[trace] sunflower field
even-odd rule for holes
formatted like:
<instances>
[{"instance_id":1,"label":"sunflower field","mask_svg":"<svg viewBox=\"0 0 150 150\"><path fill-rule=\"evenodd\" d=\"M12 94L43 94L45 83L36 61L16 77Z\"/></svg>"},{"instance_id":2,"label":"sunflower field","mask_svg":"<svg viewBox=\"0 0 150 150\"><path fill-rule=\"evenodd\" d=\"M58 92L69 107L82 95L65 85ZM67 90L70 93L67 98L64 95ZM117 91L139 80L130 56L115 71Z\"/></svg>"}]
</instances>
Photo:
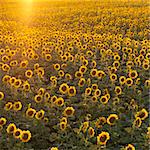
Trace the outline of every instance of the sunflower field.
<instances>
[{"instance_id":1,"label":"sunflower field","mask_svg":"<svg viewBox=\"0 0 150 150\"><path fill-rule=\"evenodd\" d=\"M150 49L149 28L150 0L0 0L0 150L148 150L150 142L150 128L149 115L150 103L149 99L150 81Z\"/></svg>"}]
</instances>

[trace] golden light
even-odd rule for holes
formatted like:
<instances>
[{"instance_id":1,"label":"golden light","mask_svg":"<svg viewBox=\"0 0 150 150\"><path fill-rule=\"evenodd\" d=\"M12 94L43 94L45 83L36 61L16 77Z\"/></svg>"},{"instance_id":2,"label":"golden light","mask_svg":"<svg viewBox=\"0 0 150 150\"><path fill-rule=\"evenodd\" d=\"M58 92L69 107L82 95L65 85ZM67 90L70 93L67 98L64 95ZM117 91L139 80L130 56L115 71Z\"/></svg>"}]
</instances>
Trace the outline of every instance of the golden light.
<instances>
[{"instance_id":1,"label":"golden light","mask_svg":"<svg viewBox=\"0 0 150 150\"><path fill-rule=\"evenodd\" d=\"M21 21L22 19L24 23L28 24L30 21L32 15L33 9L33 0L23 0L19 1L21 8L20 6L21 10L20 10L22 15L21 16Z\"/></svg>"}]
</instances>

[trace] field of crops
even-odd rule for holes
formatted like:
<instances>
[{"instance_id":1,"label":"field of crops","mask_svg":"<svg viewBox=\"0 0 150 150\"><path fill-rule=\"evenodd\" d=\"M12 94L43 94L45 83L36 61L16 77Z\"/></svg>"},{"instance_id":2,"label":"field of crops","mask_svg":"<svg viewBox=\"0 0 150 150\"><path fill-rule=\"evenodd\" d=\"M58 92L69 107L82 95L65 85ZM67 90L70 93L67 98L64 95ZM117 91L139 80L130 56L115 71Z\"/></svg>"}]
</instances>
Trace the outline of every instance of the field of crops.
<instances>
[{"instance_id":1,"label":"field of crops","mask_svg":"<svg viewBox=\"0 0 150 150\"><path fill-rule=\"evenodd\" d=\"M149 24L150 4L149 0L48 0L0 0L0 150L148 150L150 142L149 103L150 75L149 73L150 61Z\"/></svg>"}]
</instances>

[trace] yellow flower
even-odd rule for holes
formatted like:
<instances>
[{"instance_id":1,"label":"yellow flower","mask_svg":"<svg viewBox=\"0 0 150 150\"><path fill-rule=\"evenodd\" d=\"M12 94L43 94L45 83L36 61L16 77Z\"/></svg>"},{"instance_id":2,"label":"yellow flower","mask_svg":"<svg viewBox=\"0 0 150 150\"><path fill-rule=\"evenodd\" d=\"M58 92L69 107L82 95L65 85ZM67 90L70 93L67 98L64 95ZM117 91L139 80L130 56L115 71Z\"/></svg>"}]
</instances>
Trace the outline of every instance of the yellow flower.
<instances>
[{"instance_id":1,"label":"yellow flower","mask_svg":"<svg viewBox=\"0 0 150 150\"><path fill-rule=\"evenodd\" d=\"M78 81L78 86L81 87L83 87L86 81L85 82L85 78L80 78L79 83Z\"/></svg>"},{"instance_id":2,"label":"yellow flower","mask_svg":"<svg viewBox=\"0 0 150 150\"><path fill-rule=\"evenodd\" d=\"M8 134L14 133L14 132L16 129L16 125L14 123L10 123L7 127L6 131L7 131Z\"/></svg>"},{"instance_id":3,"label":"yellow flower","mask_svg":"<svg viewBox=\"0 0 150 150\"><path fill-rule=\"evenodd\" d=\"M26 68L28 66L29 62L27 60L23 60L22 62L21 60L20 67L22 68Z\"/></svg>"},{"instance_id":4,"label":"yellow flower","mask_svg":"<svg viewBox=\"0 0 150 150\"><path fill-rule=\"evenodd\" d=\"M75 77L78 78L82 78L83 77L83 73L79 71L76 71L75 73Z\"/></svg>"},{"instance_id":5,"label":"yellow flower","mask_svg":"<svg viewBox=\"0 0 150 150\"><path fill-rule=\"evenodd\" d=\"M34 100L36 103L41 103L43 100L43 96L41 95L35 95Z\"/></svg>"},{"instance_id":6,"label":"yellow flower","mask_svg":"<svg viewBox=\"0 0 150 150\"><path fill-rule=\"evenodd\" d=\"M131 144L127 144L129 145L125 147L125 150L135 150L135 147Z\"/></svg>"},{"instance_id":7,"label":"yellow flower","mask_svg":"<svg viewBox=\"0 0 150 150\"><path fill-rule=\"evenodd\" d=\"M44 88L40 88L37 92L38 95L44 95L45 91L45 89Z\"/></svg>"},{"instance_id":8,"label":"yellow flower","mask_svg":"<svg viewBox=\"0 0 150 150\"><path fill-rule=\"evenodd\" d=\"M56 104L56 106L62 107L64 104L64 99L61 97L60 97L56 99L54 103Z\"/></svg>"},{"instance_id":9,"label":"yellow flower","mask_svg":"<svg viewBox=\"0 0 150 150\"><path fill-rule=\"evenodd\" d=\"M28 108L26 112L26 116L30 118L33 118L36 112L36 110L32 108Z\"/></svg>"},{"instance_id":10,"label":"yellow flower","mask_svg":"<svg viewBox=\"0 0 150 150\"><path fill-rule=\"evenodd\" d=\"M101 95L100 102L103 104L107 104L109 99L108 99L106 95L102 96Z\"/></svg>"},{"instance_id":11,"label":"yellow flower","mask_svg":"<svg viewBox=\"0 0 150 150\"><path fill-rule=\"evenodd\" d=\"M68 95L71 96L71 97L76 95L76 88L74 86L70 86L68 90Z\"/></svg>"},{"instance_id":12,"label":"yellow flower","mask_svg":"<svg viewBox=\"0 0 150 150\"><path fill-rule=\"evenodd\" d=\"M80 66L79 71L80 72L84 74L87 70L87 67L85 66Z\"/></svg>"},{"instance_id":13,"label":"yellow flower","mask_svg":"<svg viewBox=\"0 0 150 150\"><path fill-rule=\"evenodd\" d=\"M85 89L85 95L88 96L91 94L92 90L89 86L88 88Z\"/></svg>"},{"instance_id":14,"label":"yellow flower","mask_svg":"<svg viewBox=\"0 0 150 150\"><path fill-rule=\"evenodd\" d=\"M6 118L2 117L0 119L0 126L1 126L5 125L7 121Z\"/></svg>"},{"instance_id":15,"label":"yellow flower","mask_svg":"<svg viewBox=\"0 0 150 150\"><path fill-rule=\"evenodd\" d=\"M87 130L89 126L89 122L87 121L83 123L81 127L81 130L85 133Z\"/></svg>"},{"instance_id":16,"label":"yellow flower","mask_svg":"<svg viewBox=\"0 0 150 150\"><path fill-rule=\"evenodd\" d=\"M67 123L65 122L60 122L60 128L63 132L66 128L67 126Z\"/></svg>"},{"instance_id":17,"label":"yellow flower","mask_svg":"<svg viewBox=\"0 0 150 150\"><path fill-rule=\"evenodd\" d=\"M140 117L142 119L140 120L144 120L148 117L148 113L146 109L144 107L143 109L135 114L135 118Z\"/></svg>"},{"instance_id":18,"label":"yellow flower","mask_svg":"<svg viewBox=\"0 0 150 150\"><path fill-rule=\"evenodd\" d=\"M31 138L31 133L28 129L27 131L22 131L20 138L22 142L28 142Z\"/></svg>"},{"instance_id":19,"label":"yellow flower","mask_svg":"<svg viewBox=\"0 0 150 150\"><path fill-rule=\"evenodd\" d=\"M94 95L98 97L101 95L101 90L100 89L96 89L94 92Z\"/></svg>"},{"instance_id":20,"label":"yellow flower","mask_svg":"<svg viewBox=\"0 0 150 150\"><path fill-rule=\"evenodd\" d=\"M120 85L121 85L125 84L126 80L126 77L125 76L121 76L119 79L119 81Z\"/></svg>"},{"instance_id":21,"label":"yellow flower","mask_svg":"<svg viewBox=\"0 0 150 150\"><path fill-rule=\"evenodd\" d=\"M59 70L58 74L60 77L64 77L65 74L63 70Z\"/></svg>"},{"instance_id":22,"label":"yellow flower","mask_svg":"<svg viewBox=\"0 0 150 150\"><path fill-rule=\"evenodd\" d=\"M43 110L39 110L41 111L36 112L35 118L38 120L40 120L44 117L45 111Z\"/></svg>"},{"instance_id":23,"label":"yellow flower","mask_svg":"<svg viewBox=\"0 0 150 150\"><path fill-rule=\"evenodd\" d=\"M13 109L13 105L12 102L7 102L4 107L4 108L6 111L11 110L12 107Z\"/></svg>"},{"instance_id":24,"label":"yellow flower","mask_svg":"<svg viewBox=\"0 0 150 150\"><path fill-rule=\"evenodd\" d=\"M62 94L66 94L68 92L69 86L65 83L64 83L60 85L59 90Z\"/></svg>"},{"instance_id":25,"label":"yellow flower","mask_svg":"<svg viewBox=\"0 0 150 150\"><path fill-rule=\"evenodd\" d=\"M63 113L65 117L66 115L67 117L70 116L74 115L75 110L74 109L73 107L69 107L65 108L65 109Z\"/></svg>"},{"instance_id":26,"label":"yellow flower","mask_svg":"<svg viewBox=\"0 0 150 150\"><path fill-rule=\"evenodd\" d=\"M4 93L0 91L0 100L3 100L4 98Z\"/></svg>"},{"instance_id":27,"label":"yellow flower","mask_svg":"<svg viewBox=\"0 0 150 150\"><path fill-rule=\"evenodd\" d=\"M108 118L107 119L107 123L110 125L115 125L116 120L118 120L118 116L115 114L110 114Z\"/></svg>"},{"instance_id":28,"label":"yellow flower","mask_svg":"<svg viewBox=\"0 0 150 150\"><path fill-rule=\"evenodd\" d=\"M110 80L113 82L117 80L117 75L115 74L111 74L110 76Z\"/></svg>"},{"instance_id":29,"label":"yellow flower","mask_svg":"<svg viewBox=\"0 0 150 150\"><path fill-rule=\"evenodd\" d=\"M13 134L14 138L19 139L22 133L22 130L18 128L19 129L14 130Z\"/></svg>"},{"instance_id":30,"label":"yellow flower","mask_svg":"<svg viewBox=\"0 0 150 150\"><path fill-rule=\"evenodd\" d=\"M142 121L140 117L136 117L136 118L133 123L134 128L135 127L139 127L138 128L141 126L142 122Z\"/></svg>"},{"instance_id":31,"label":"yellow flower","mask_svg":"<svg viewBox=\"0 0 150 150\"><path fill-rule=\"evenodd\" d=\"M27 78L31 78L33 75L33 74L32 70L26 70L25 75Z\"/></svg>"},{"instance_id":32,"label":"yellow flower","mask_svg":"<svg viewBox=\"0 0 150 150\"><path fill-rule=\"evenodd\" d=\"M45 60L48 61L48 62L52 60L52 58L51 54L45 54Z\"/></svg>"},{"instance_id":33,"label":"yellow flower","mask_svg":"<svg viewBox=\"0 0 150 150\"><path fill-rule=\"evenodd\" d=\"M29 92L30 90L30 84L28 82L24 82L23 85L23 89L25 92Z\"/></svg>"},{"instance_id":34,"label":"yellow flower","mask_svg":"<svg viewBox=\"0 0 150 150\"><path fill-rule=\"evenodd\" d=\"M92 77L96 77L97 75L97 69L91 69L90 74Z\"/></svg>"},{"instance_id":35,"label":"yellow flower","mask_svg":"<svg viewBox=\"0 0 150 150\"><path fill-rule=\"evenodd\" d=\"M133 79L137 78L138 74L136 70L132 70L130 71L129 72L129 77Z\"/></svg>"},{"instance_id":36,"label":"yellow flower","mask_svg":"<svg viewBox=\"0 0 150 150\"><path fill-rule=\"evenodd\" d=\"M92 87L92 89L94 92L97 88L98 90L98 85L96 84L92 84L91 89Z\"/></svg>"},{"instance_id":37,"label":"yellow flower","mask_svg":"<svg viewBox=\"0 0 150 150\"><path fill-rule=\"evenodd\" d=\"M21 86L22 82L20 79L15 79L14 84L13 82L13 86L17 89Z\"/></svg>"},{"instance_id":38,"label":"yellow flower","mask_svg":"<svg viewBox=\"0 0 150 150\"><path fill-rule=\"evenodd\" d=\"M108 132L104 132L104 131L100 133L97 137L97 144L104 145L106 145L107 142L110 138L110 136Z\"/></svg>"},{"instance_id":39,"label":"yellow flower","mask_svg":"<svg viewBox=\"0 0 150 150\"><path fill-rule=\"evenodd\" d=\"M58 148L57 147L53 147L49 150L58 150Z\"/></svg>"},{"instance_id":40,"label":"yellow flower","mask_svg":"<svg viewBox=\"0 0 150 150\"><path fill-rule=\"evenodd\" d=\"M106 118L104 117L99 117L97 121L95 122L95 126L98 128L102 128L102 127L106 122Z\"/></svg>"},{"instance_id":41,"label":"yellow flower","mask_svg":"<svg viewBox=\"0 0 150 150\"><path fill-rule=\"evenodd\" d=\"M55 64L53 65L54 69L58 71L59 69L60 71L60 64L56 63L58 64Z\"/></svg>"},{"instance_id":42,"label":"yellow flower","mask_svg":"<svg viewBox=\"0 0 150 150\"><path fill-rule=\"evenodd\" d=\"M116 86L115 88L115 92L117 96L118 95L122 94L122 90L120 86Z\"/></svg>"},{"instance_id":43,"label":"yellow flower","mask_svg":"<svg viewBox=\"0 0 150 150\"><path fill-rule=\"evenodd\" d=\"M90 138L94 137L95 133L94 129L91 127L89 127L88 132L88 133L90 137Z\"/></svg>"},{"instance_id":44,"label":"yellow flower","mask_svg":"<svg viewBox=\"0 0 150 150\"><path fill-rule=\"evenodd\" d=\"M13 106L13 110L18 111L22 109L22 103L19 101L15 102L14 102Z\"/></svg>"},{"instance_id":45,"label":"yellow flower","mask_svg":"<svg viewBox=\"0 0 150 150\"><path fill-rule=\"evenodd\" d=\"M128 87L132 86L133 82L134 81L130 78L127 78L126 80L126 84Z\"/></svg>"},{"instance_id":46,"label":"yellow flower","mask_svg":"<svg viewBox=\"0 0 150 150\"><path fill-rule=\"evenodd\" d=\"M66 117L62 117L60 120L60 122L63 122L67 123L67 118Z\"/></svg>"}]
</instances>

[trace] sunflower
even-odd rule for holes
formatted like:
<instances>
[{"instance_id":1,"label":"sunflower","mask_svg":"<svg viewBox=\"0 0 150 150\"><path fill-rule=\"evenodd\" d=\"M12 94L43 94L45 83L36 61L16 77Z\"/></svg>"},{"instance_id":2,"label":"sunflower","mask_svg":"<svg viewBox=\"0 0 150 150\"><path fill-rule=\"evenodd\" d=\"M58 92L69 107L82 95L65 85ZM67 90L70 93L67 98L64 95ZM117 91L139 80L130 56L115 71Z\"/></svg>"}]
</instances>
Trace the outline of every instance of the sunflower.
<instances>
[{"instance_id":1,"label":"sunflower","mask_svg":"<svg viewBox=\"0 0 150 150\"><path fill-rule=\"evenodd\" d=\"M79 71L76 71L75 73L75 77L78 78L82 78L83 77L83 73Z\"/></svg>"},{"instance_id":2,"label":"sunflower","mask_svg":"<svg viewBox=\"0 0 150 150\"><path fill-rule=\"evenodd\" d=\"M132 78L127 78L125 83L127 83L125 84L129 87L132 86L133 82Z\"/></svg>"},{"instance_id":3,"label":"sunflower","mask_svg":"<svg viewBox=\"0 0 150 150\"><path fill-rule=\"evenodd\" d=\"M108 118L107 119L107 123L110 125L115 125L116 120L118 120L118 115L114 114L110 114Z\"/></svg>"},{"instance_id":4,"label":"sunflower","mask_svg":"<svg viewBox=\"0 0 150 150\"><path fill-rule=\"evenodd\" d=\"M21 68L26 68L28 66L29 62L27 60L23 60L22 62L21 60L20 67Z\"/></svg>"},{"instance_id":5,"label":"sunflower","mask_svg":"<svg viewBox=\"0 0 150 150\"><path fill-rule=\"evenodd\" d=\"M61 97L60 97L56 99L54 103L56 104L56 106L62 107L64 104L64 99Z\"/></svg>"},{"instance_id":6,"label":"sunflower","mask_svg":"<svg viewBox=\"0 0 150 150\"><path fill-rule=\"evenodd\" d=\"M54 69L58 71L59 69L60 71L60 64L57 63L53 65Z\"/></svg>"},{"instance_id":7,"label":"sunflower","mask_svg":"<svg viewBox=\"0 0 150 150\"><path fill-rule=\"evenodd\" d=\"M147 88L150 88L150 80L145 80L144 86Z\"/></svg>"},{"instance_id":8,"label":"sunflower","mask_svg":"<svg viewBox=\"0 0 150 150\"><path fill-rule=\"evenodd\" d=\"M125 76L121 76L119 79L119 81L120 85L124 85L126 81L126 77Z\"/></svg>"},{"instance_id":9,"label":"sunflower","mask_svg":"<svg viewBox=\"0 0 150 150\"><path fill-rule=\"evenodd\" d=\"M24 82L23 85L23 89L25 92L29 92L30 90L30 84L28 82Z\"/></svg>"},{"instance_id":10,"label":"sunflower","mask_svg":"<svg viewBox=\"0 0 150 150\"><path fill-rule=\"evenodd\" d=\"M109 99L108 98L105 94L104 96L101 96L100 101L102 104L107 104Z\"/></svg>"},{"instance_id":11,"label":"sunflower","mask_svg":"<svg viewBox=\"0 0 150 150\"><path fill-rule=\"evenodd\" d=\"M129 145L125 147L125 150L135 150L135 147L131 144L127 144Z\"/></svg>"},{"instance_id":12,"label":"sunflower","mask_svg":"<svg viewBox=\"0 0 150 150\"><path fill-rule=\"evenodd\" d=\"M52 60L52 58L51 54L45 54L45 60L48 61L48 62Z\"/></svg>"},{"instance_id":13,"label":"sunflower","mask_svg":"<svg viewBox=\"0 0 150 150\"><path fill-rule=\"evenodd\" d=\"M57 96L53 95L50 99L51 102L54 103L55 103L56 99L57 101Z\"/></svg>"},{"instance_id":14,"label":"sunflower","mask_svg":"<svg viewBox=\"0 0 150 150\"><path fill-rule=\"evenodd\" d=\"M76 88L74 86L70 86L68 90L68 95L71 97L76 95Z\"/></svg>"},{"instance_id":15,"label":"sunflower","mask_svg":"<svg viewBox=\"0 0 150 150\"><path fill-rule=\"evenodd\" d=\"M14 123L10 123L7 127L6 131L7 131L8 134L14 133L14 132L16 129L16 125Z\"/></svg>"},{"instance_id":16,"label":"sunflower","mask_svg":"<svg viewBox=\"0 0 150 150\"><path fill-rule=\"evenodd\" d=\"M5 125L7 121L6 118L2 117L0 119L0 126L4 126Z\"/></svg>"},{"instance_id":17,"label":"sunflower","mask_svg":"<svg viewBox=\"0 0 150 150\"><path fill-rule=\"evenodd\" d=\"M92 77L96 77L97 75L97 69L91 69L90 74Z\"/></svg>"},{"instance_id":18,"label":"sunflower","mask_svg":"<svg viewBox=\"0 0 150 150\"><path fill-rule=\"evenodd\" d=\"M78 81L78 86L81 87L83 87L86 81L85 82L85 78L80 78L79 83Z\"/></svg>"},{"instance_id":19,"label":"sunflower","mask_svg":"<svg viewBox=\"0 0 150 150\"><path fill-rule=\"evenodd\" d=\"M81 124L81 129L83 132L84 134L86 132L89 126L89 122L87 121L85 122L83 122L82 126Z\"/></svg>"},{"instance_id":20,"label":"sunflower","mask_svg":"<svg viewBox=\"0 0 150 150\"><path fill-rule=\"evenodd\" d=\"M65 79L70 80L72 79L72 75L68 73L65 74Z\"/></svg>"},{"instance_id":21,"label":"sunflower","mask_svg":"<svg viewBox=\"0 0 150 150\"><path fill-rule=\"evenodd\" d=\"M136 117L136 118L133 123L134 128L135 127L139 127L138 128L141 126L142 122L142 121L140 117Z\"/></svg>"},{"instance_id":22,"label":"sunflower","mask_svg":"<svg viewBox=\"0 0 150 150\"><path fill-rule=\"evenodd\" d=\"M41 111L36 112L35 118L38 120L40 120L44 117L45 111L43 110L39 110Z\"/></svg>"},{"instance_id":23,"label":"sunflower","mask_svg":"<svg viewBox=\"0 0 150 150\"><path fill-rule=\"evenodd\" d=\"M113 82L117 80L117 75L115 74L111 74L110 76L110 80Z\"/></svg>"},{"instance_id":24,"label":"sunflower","mask_svg":"<svg viewBox=\"0 0 150 150\"><path fill-rule=\"evenodd\" d=\"M20 79L16 79L13 85L17 90L20 86L21 86L22 82Z\"/></svg>"},{"instance_id":25,"label":"sunflower","mask_svg":"<svg viewBox=\"0 0 150 150\"><path fill-rule=\"evenodd\" d=\"M145 70L149 70L149 63L143 63L142 66L143 69Z\"/></svg>"},{"instance_id":26,"label":"sunflower","mask_svg":"<svg viewBox=\"0 0 150 150\"><path fill-rule=\"evenodd\" d=\"M144 107L143 109L135 114L135 118L140 117L142 119L140 120L144 120L148 117L148 113L146 109Z\"/></svg>"},{"instance_id":27,"label":"sunflower","mask_svg":"<svg viewBox=\"0 0 150 150\"><path fill-rule=\"evenodd\" d=\"M96 89L94 92L94 95L97 97L99 97L101 94L102 93L100 89Z\"/></svg>"},{"instance_id":28,"label":"sunflower","mask_svg":"<svg viewBox=\"0 0 150 150\"><path fill-rule=\"evenodd\" d=\"M22 103L19 101L15 102L14 102L13 106L13 110L18 111L22 109Z\"/></svg>"},{"instance_id":29,"label":"sunflower","mask_svg":"<svg viewBox=\"0 0 150 150\"><path fill-rule=\"evenodd\" d=\"M92 96L91 98L92 102L97 102L98 100L97 96Z\"/></svg>"},{"instance_id":30,"label":"sunflower","mask_svg":"<svg viewBox=\"0 0 150 150\"><path fill-rule=\"evenodd\" d=\"M40 88L37 92L37 94L43 96L45 92L45 89L44 88Z\"/></svg>"},{"instance_id":31,"label":"sunflower","mask_svg":"<svg viewBox=\"0 0 150 150\"><path fill-rule=\"evenodd\" d=\"M91 94L92 90L89 86L88 88L85 89L85 95L88 96Z\"/></svg>"},{"instance_id":32,"label":"sunflower","mask_svg":"<svg viewBox=\"0 0 150 150\"><path fill-rule=\"evenodd\" d=\"M4 107L5 110L8 111L12 109L13 107L13 103L11 102L7 102Z\"/></svg>"},{"instance_id":33,"label":"sunflower","mask_svg":"<svg viewBox=\"0 0 150 150\"><path fill-rule=\"evenodd\" d=\"M60 77L64 77L65 74L63 70L59 70L58 73L58 74Z\"/></svg>"},{"instance_id":34,"label":"sunflower","mask_svg":"<svg viewBox=\"0 0 150 150\"><path fill-rule=\"evenodd\" d=\"M2 82L7 83L10 81L11 76L7 75L4 75L2 79Z\"/></svg>"},{"instance_id":35,"label":"sunflower","mask_svg":"<svg viewBox=\"0 0 150 150\"><path fill-rule=\"evenodd\" d=\"M30 118L33 118L36 112L36 110L32 108L28 108L26 112L26 116Z\"/></svg>"},{"instance_id":36,"label":"sunflower","mask_svg":"<svg viewBox=\"0 0 150 150\"><path fill-rule=\"evenodd\" d=\"M33 74L32 70L26 70L25 75L27 78L31 78L33 75Z\"/></svg>"},{"instance_id":37,"label":"sunflower","mask_svg":"<svg viewBox=\"0 0 150 150\"><path fill-rule=\"evenodd\" d=\"M22 131L22 133L20 137L20 140L23 142L28 142L31 138L31 133L28 129L27 131Z\"/></svg>"},{"instance_id":38,"label":"sunflower","mask_svg":"<svg viewBox=\"0 0 150 150\"><path fill-rule=\"evenodd\" d=\"M34 100L36 103L41 103L43 100L43 96L41 95L35 95Z\"/></svg>"},{"instance_id":39,"label":"sunflower","mask_svg":"<svg viewBox=\"0 0 150 150\"><path fill-rule=\"evenodd\" d=\"M110 138L110 136L108 132L104 132L104 131L100 133L97 137L97 144L104 145L106 145L107 142Z\"/></svg>"},{"instance_id":40,"label":"sunflower","mask_svg":"<svg viewBox=\"0 0 150 150\"><path fill-rule=\"evenodd\" d=\"M138 74L136 70L131 70L129 73L129 77L133 79L137 78Z\"/></svg>"},{"instance_id":41,"label":"sunflower","mask_svg":"<svg viewBox=\"0 0 150 150\"><path fill-rule=\"evenodd\" d=\"M74 115L75 109L72 107L68 107L66 108L65 109L63 113L65 117L66 115L67 117L72 116Z\"/></svg>"},{"instance_id":42,"label":"sunflower","mask_svg":"<svg viewBox=\"0 0 150 150\"><path fill-rule=\"evenodd\" d=\"M37 71L37 75L40 77L43 77L45 72L43 67L39 67L36 71Z\"/></svg>"},{"instance_id":43,"label":"sunflower","mask_svg":"<svg viewBox=\"0 0 150 150\"><path fill-rule=\"evenodd\" d=\"M116 96L117 95L121 95L122 94L122 90L120 86L116 86L115 89Z\"/></svg>"},{"instance_id":44,"label":"sunflower","mask_svg":"<svg viewBox=\"0 0 150 150\"><path fill-rule=\"evenodd\" d=\"M62 94L66 94L68 92L69 86L65 83L64 83L60 85L59 90Z\"/></svg>"},{"instance_id":45,"label":"sunflower","mask_svg":"<svg viewBox=\"0 0 150 150\"><path fill-rule=\"evenodd\" d=\"M60 124L60 128L63 132L66 128L67 126L67 123L65 122L60 122L59 126Z\"/></svg>"},{"instance_id":46,"label":"sunflower","mask_svg":"<svg viewBox=\"0 0 150 150\"><path fill-rule=\"evenodd\" d=\"M80 72L84 74L87 70L87 67L85 66L80 66L79 71Z\"/></svg>"},{"instance_id":47,"label":"sunflower","mask_svg":"<svg viewBox=\"0 0 150 150\"><path fill-rule=\"evenodd\" d=\"M102 127L106 122L106 118L104 117L99 117L95 123L95 126L98 128L102 128Z\"/></svg>"},{"instance_id":48,"label":"sunflower","mask_svg":"<svg viewBox=\"0 0 150 150\"><path fill-rule=\"evenodd\" d=\"M22 130L18 128L19 129L14 130L13 134L14 138L19 139L22 133Z\"/></svg>"},{"instance_id":49,"label":"sunflower","mask_svg":"<svg viewBox=\"0 0 150 150\"><path fill-rule=\"evenodd\" d=\"M2 70L6 72L8 72L10 70L10 66L7 64L3 64L2 66Z\"/></svg>"},{"instance_id":50,"label":"sunflower","mask_svg":"<svg viewBox=\"0 0 150 150\"><path fill-rule=\"evenodd\" d=\"M90 138L94 137L95 133L94 129L91 127L89 127L88 132L88 133L90 137Z\"/></svg>"},{"instance_id":51,"label":"sunflower","mask_svg":"<svg viewBox=\"0 0 150 150\"><path fill-rule=\"evenodd\" d=\"M4 93L0 91L0 101L4 99Z\"/></svg>"},{"instance_id":52,"label":"sunflower","mask_svg":"<svg viewBox=\"0 0 150 150\"><path fill-rule=\"evenodd\" d=\"M92 87L92 89L94 92L97 88L98 90L98 85L96 84L92 84L91 89Z\"/></svg>"},{"instance_id":53,"label":"sunflower","mask_svg":"<svg viewBox=\"0 0 150 150\"><path fill-rule=\"evenodd\" d=\"M67 122L67 117L62 117L60 120L60 122L64 122L67 123L68 121Z\"/></svg>"}]
</instances>

